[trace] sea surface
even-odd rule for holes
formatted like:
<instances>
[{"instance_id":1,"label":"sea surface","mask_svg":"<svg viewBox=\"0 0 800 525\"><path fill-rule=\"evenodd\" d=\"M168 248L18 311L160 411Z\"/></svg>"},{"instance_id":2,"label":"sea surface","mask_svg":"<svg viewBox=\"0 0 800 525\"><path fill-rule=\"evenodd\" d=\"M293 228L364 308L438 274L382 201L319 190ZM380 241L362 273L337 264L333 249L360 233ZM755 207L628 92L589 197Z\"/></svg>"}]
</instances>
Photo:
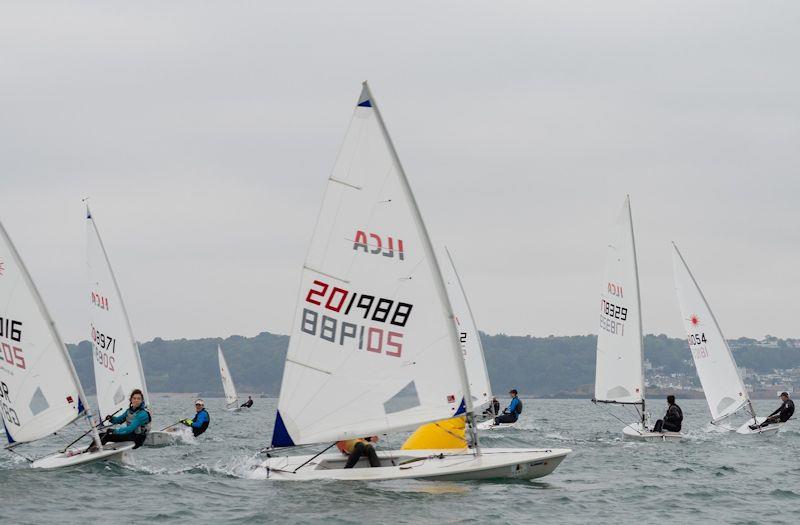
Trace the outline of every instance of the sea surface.
<instances>
[{"instance_id":1,"label":"sea surface","mask_svg":"<svg viewBox=\"0 0 800 525\"><path fill-rule=\"evenodd\" d=\"M678 401L684 410L687 439L678 443L634 443L621 440L622 424L611 413L627 421L636 420L631 407L600 407L583 400L527 400L521 421L517 429L481 434L484 447L553 447L574 449L553 474L535 481L435 482L416 481L358 482L282 482L253 479L251 467L259 461L258 451L269 442L277 400L256 398L252 410L235 413L225 412L222 399L207 399L212 424L206 435L169 448L134 450L122 463L94 464L67 470L46 472L29 470L25 460L7 452L0 453L1 522L22 524L109 523L206 523L229 524L260 523L437 523L535 523L572 524L603 523L670 523L800 524L800 421L793 421L779 434L769 438L720 433L708 428L709 413L703 400ZM194 413L191 398L154 396L156 429ZM36 457L61 447L80 432L69 427L62 435L19 448L20 452ZM779 401L756 401L757 410L765 415L779 405ZM402 435L381 441L381 446L400 446ZM654 413L663 411L663 402L652 402Z\"/></svg>"}]
</instances>

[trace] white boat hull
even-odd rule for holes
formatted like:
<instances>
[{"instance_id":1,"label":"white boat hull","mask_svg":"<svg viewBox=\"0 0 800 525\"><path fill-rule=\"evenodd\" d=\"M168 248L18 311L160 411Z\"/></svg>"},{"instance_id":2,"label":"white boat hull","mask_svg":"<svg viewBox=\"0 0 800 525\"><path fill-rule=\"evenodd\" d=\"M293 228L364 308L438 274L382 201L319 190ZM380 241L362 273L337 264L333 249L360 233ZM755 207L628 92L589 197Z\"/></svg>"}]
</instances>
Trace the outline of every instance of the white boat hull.
<instances>
[{"instance_id":1,"label":"white boat hull","mask_svg":"<svg viewBox=\"0 0 800 525\"><path fill-rule=\"evenodd\" d=\"M764 427L755 429L755 430L749 428L749 425L753 424L752 420L749 420L736 430L737 434L750 435L773 435L780 431L784 427L785 423L774 423ZM768 418L765 417L756 417L758 424L760 424Z\"/></svg>"},{"instance_id":2,"label":"white boat hull","mask_svg":"<svg viewBox=\"0 0 800 525\"><path fill-rule=\"evenodd\" d=\"M403 450L378 452L382 467L370 467L366 457L362 457L353 469L343 469L347 458L342 453L324 453L316 458L312 455L278 457L268 459L254 469L257 474L263 474L266 479L279 480L354 480L371 481L401 479L418 479L452 481L492 479L536 479L550 474L572 450L568 449L482 449L480 457L467 450Z\"/></svg>"},{"instance_id":3,"label":"white boat hull","mask_svg":"<svg viewBox=\"0 0 800 525\"><path fill-rule=\"evenodd\" d=\"M161 447L174 445L178 443L183 436L183 432L179 430L174 431L165 430L161 431L152 431L148 433L142 446L153 447Z\"/></svg>"},{"instance_id":4,"label":"white boat hull","mask_svg":"<svg viewBox=\"0 0 800 525\"><path fill-rule=\"evenodd\" d=\"M678 441L684 437L683 433L677 432L664 431L662 432L653 432L646 428L640 423L627 425L623 429L623 437L628 440L652 442L661 441Z\"/></svg>"},{"instance_id":5,"label":"white boat hull","mask_svg":"<svg viewBox=\"0 0 800 525\"><path fill-rule=\"evenodd\" d=\"M102 450L91 452L84 452L85 449L72 449L65 452L52 454L36 460L31 463L31 468L42 469L56 469L76 466L100 460L115 460L126 451L131 450L135 446L133 442L122 442L118 443L107 443Z\"/></svg>"},{"instance_id":6,"label":"white boat hull","mask_svg":"<svg viewBox=\"0 0 800 525\"><path fill-rule=\"evenodd\" d=\"M482 431L501 430L510 428L514 428L516 426L516 422L512 423L502 423L496 424L493 419L489 419L484 421L477 424L477 429Z\"/></svg>"}]
</instances>

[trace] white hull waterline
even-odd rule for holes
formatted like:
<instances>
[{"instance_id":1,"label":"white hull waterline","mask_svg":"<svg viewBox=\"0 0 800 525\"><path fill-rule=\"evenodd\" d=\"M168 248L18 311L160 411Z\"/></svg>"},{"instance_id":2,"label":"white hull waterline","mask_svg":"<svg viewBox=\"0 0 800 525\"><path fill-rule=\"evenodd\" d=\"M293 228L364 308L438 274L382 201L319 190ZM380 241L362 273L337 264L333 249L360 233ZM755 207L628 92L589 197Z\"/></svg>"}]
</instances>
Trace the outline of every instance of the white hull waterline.
<instances>
[{"instance_id":1,"label":"white hull waterline","mask_svg":"<svg viewBox=\"0 0 800 525\"><path fill-rule=\"evenodd\" d=\"M258 473L263 473L267 480L351 480L372 481L402 479L419 479L449 481L492 479L536 479L552 473L565 457L570 453L571 449L498 449L482 449L482 454L478 456L469 451L437 450L413 450L379 451L378 456L382 463L382 467L370 467L366 457L362 457L353 469L343 469L348 457L338 453L329 453L318 456L308 455L270 458L254 469Z\"/></svg>"},{"instance_id":2,"label":"white hull waterline","mask_svg":"<svg viewBox=\"0 0 800 525\"><path fill-rule=\"evenodd\" d=\"M125 452L131 450L134 446L134 442L123 442L119 443L109 443L104 446L103 450L99 450L92 452L85 452L80 449L73 449L63 452L52 454L36 460L31 463L31 468L49 470L77 466L101 460L115 460Z\"/></svg>"},{"instance_id":3,"label":"white hull waterline","mask_svg":"<svg viewBox=\"0 0 800 525\"><path fill-rule=\"evenodd\" d=\"M678 432L662 431L664 432L653 432L649 429L645 428L641 423L627 425L623 429L623 436L625 439L651 442L664 441L679 441L685 437L682 433Z\"/></svg>"},{"instance_id":4,"label":"white hull waterline","mask_svg":"<svg viewBox=\"0 0 800 525\"><path fill-rule=\"evenodd\" d=\"M751 429L750 426L754 422L750 419L739 427L736 431L738 434L747 435L773 435L779 432L784 427L785 423L774 423L761 428ZM768 418L764 417L757 417L756 419L759 425L762 423Z\"/></svg>"},{"instance_id":5,"label":"white hull waterline","mask_svg":"<svg viewBox=\"0 0 800 525\"><path fill-rule=\"evenodd\" d=\"M148 433L142 446L153 447L161 447L174 445L178 443L184 435L181 431L169 431L166 430L162 431L152 431Z\"/></svg>"}]
</instances>

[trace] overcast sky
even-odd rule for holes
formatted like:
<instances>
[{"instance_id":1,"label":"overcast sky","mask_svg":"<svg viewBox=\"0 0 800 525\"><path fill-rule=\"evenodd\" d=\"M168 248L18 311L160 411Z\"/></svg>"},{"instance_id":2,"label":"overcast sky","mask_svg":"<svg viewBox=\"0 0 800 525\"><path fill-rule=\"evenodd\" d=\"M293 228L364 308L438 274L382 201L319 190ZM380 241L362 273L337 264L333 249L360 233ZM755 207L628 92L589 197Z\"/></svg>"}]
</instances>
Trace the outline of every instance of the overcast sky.
<instances>
[{"instance_id":1,"label":"overcast sky","mask_svg":"<svg viewBox=\"0 0 800 525\"><path fill-rule=\"evenodd\" d=\"M598 297L606 245L626 193L631 194L639 257L645 332L683 334L673 286L669 240L677 241L728 337L800 336L800 56L800 5L796 2L655 2L345 1L312 2L4 2L0 8L0 216L26 262L66 340L86 339L88 320L82 198L88 195L126 301L137 339L215 337L289 331L302 264L328 176L364 79L370 81L435 243L450 246L481 330L534 335L596 333Z\"/></svg>"}]
</instances>

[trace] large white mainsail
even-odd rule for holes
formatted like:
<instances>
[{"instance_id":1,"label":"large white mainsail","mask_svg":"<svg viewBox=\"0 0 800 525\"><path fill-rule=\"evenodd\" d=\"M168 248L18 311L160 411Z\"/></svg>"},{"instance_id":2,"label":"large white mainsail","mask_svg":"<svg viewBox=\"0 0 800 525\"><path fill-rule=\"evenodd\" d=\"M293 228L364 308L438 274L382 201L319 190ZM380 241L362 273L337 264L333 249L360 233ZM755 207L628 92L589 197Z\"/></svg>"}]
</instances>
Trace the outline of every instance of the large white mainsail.
<instances>
[{"instance_id":1,"label":"large white mainsail","mask_svg":"<svg viewBox=\"0 0 800 525\"><path fill-rule=\"evenodd\" d=\"M449 250L445 247L446 262L440 265L451 303L459 333L459 339L464 357L473 405L474 411L478 412L488 406L492 398L491 387L481 340L470 305Z\"/></svg>"},{"instance_id":2,"label":"large white mainsail","mask_svg":"<svg viewBox=\"0 0 800 525\"><path fill-rule=\"evenodd\" d=\"M224 391L226 402L226 406L229 410L238 406L238 398L235 386L225 358L220 346L218 343L218 357L220 373Z\"/></svg>"},{"instance_id":3,"label":"large white mainsail","mask_svg":"<svg viewBox=\"0 0 800 525\"><path fill-rule=\"evenodd\" d=\"M629 196L625 202L615 225L611 242L607 247L604 277L601 284L600 323L597 344L595 392L595 401L604 402L644 405L645 391L643 368L642 326L637 260Z\"/></svg>"},{"instance_id":4,"label":"large white mainsail","mask_svg":"<svg viewBox=\"0 0 800 525\"><path fill-rule=\"evenodd\" d=\"M368 86L365 82L347 133L332 172L303 269L297 306L287 355L273 437L273 446L315 443L409 429L426 422L443 419L471 409L465 370L460 352L450 306L435 255L411 191Z\"/></svg>"},{"instance_id":5,"label":"large white mainsail","mask_svg":"<svg viewBox=\"0 0 800 525\"><path fill-rule=\"evenodd\" d=\"M0 362L0 407L8 441L12 443L31 442L45 437L61 429L79 417L83 411L90 418L82 388L65 346L30 276L4 227L0 223L0 347L2 351Z\"/></svg>"},{"instance_id":6,"label":"large white mainsail","mask_svg":"<svg viewBox=\"0 0 800 525\"><path fill-rule=\"evenodd\" d=\"M709 305L677 246L673 242L673 264L675 288L689 345L698 375L701 382L714 423L718 422L748 405L753 416L755 416L747 391L727 343Z\"/></svg>"},{"instance_id":7,"label":"large white mainsail","mask_svg":"<svg viewBox=\"0 0 800 525\"><path fill-rule=\"evenodd\" d=\"M127 408L129 403L129 395L133 389L142 389L145 402L149 401L146 384L137 343L134 337L121 293L92 213L86 206L87 243L87 270L89 283L90 313L90 330L98 404L101 420L104 416L115 414Z\"/></svg>"}]
</instances>

